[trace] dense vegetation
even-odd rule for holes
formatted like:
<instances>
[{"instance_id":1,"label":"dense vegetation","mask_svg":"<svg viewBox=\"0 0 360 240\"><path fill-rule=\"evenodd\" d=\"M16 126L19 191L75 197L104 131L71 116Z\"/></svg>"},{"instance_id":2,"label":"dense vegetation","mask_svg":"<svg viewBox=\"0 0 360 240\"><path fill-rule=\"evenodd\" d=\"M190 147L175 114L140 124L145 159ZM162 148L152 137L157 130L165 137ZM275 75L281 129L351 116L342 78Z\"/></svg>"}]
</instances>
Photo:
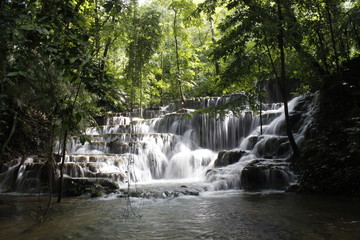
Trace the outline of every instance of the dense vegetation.
<instances>
[{"instance_id":1,"label":"dense vegetation","mask_svg":"<svg viewBox=\"0 0 360 240\"><path fill-rule=\"evenodd\" d=\"M300 175L301 188L306 191L325 193L338 193L356 195L360 194L360 109L359 105L360 101L360 56L346 63L345 63L341 71L341 75L329 76L321 90L319 112L317 118L317 124L310 135L301 157L293 159L293 167Z\"/></svg>"},{"instance_id":2,"label":"dense vegetation","mask_svg":"<svg viewBox=\"0 0 360 240\"><path fill-rule=\"evenodd\" d=\"M16 157L32 154L47 155L48 162L53 165L54 140L66 141L69 135L78 135L85 141L82 131L86 125L95 121L92 117L108 111L138 111L140 115L144 107L154 107L174 101L199 96L228 94L242 92L250 98L255 106L262 102L264 94L259 86L272 79L277 79L286 103L287 86L293 81L300 82L297 92L302 93L322 90L321 105L316 137L312 138L295 165L305 189L324 192L337 192L350 182L346 189L358 189L360 123L358 58L360 47L360 1L350 0L173 0L154 0L141 4L136 0L0 0L0 164ZM291 136L290 126L287 133Z\"/></svg>"}]
</instances>

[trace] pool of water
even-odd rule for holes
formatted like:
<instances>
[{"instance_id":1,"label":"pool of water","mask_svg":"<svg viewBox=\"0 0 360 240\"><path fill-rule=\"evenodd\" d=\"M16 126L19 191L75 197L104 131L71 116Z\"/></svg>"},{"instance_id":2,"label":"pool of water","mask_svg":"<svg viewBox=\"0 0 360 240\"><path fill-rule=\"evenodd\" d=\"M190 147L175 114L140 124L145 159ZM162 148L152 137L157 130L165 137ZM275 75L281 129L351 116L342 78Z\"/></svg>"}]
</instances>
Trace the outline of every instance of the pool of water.
<instances>
[{"instance_id":1,"label":"pool of water","mask_svg":"<svg viewBox=\"0 0 360 240\"><path fill-rule=\"evenodd\" d=\"M274 192L265 192L247 193L239 191L202 192L199 196L187 196L171 199L131 199L131 208L126 199L114 197L87 200L83 199L66 199L60 204L54 204L42 223L38 223L39 213L46 207L47 197L42 197L19 195L0 195L0 233L1 239L245 239L358 239L360 231L360 198L355 198L312 195L303 195Z\"/></svg>"}]
</instances>

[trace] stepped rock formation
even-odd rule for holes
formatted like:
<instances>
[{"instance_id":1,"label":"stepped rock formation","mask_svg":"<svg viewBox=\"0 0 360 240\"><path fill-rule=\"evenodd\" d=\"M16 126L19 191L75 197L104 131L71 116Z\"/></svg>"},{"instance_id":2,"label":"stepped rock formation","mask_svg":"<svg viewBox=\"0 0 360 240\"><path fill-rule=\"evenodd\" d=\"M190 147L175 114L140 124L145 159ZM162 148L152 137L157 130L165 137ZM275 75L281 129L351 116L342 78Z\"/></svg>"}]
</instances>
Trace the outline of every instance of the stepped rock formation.
<instances>
[{"instance_id":1,"label":"stepped rock formation","mask_svg":"<svg viewBox=\"0 0 360 240\"><path fill-rule=\"evenodd\" d=\"M173 105L146 114L150 119L130 117L134 114L116 114L97 119L102 125L86 129L86 134L92 141L81 144L79 137L73 137L68 143L64 171L65 177L69 180L83 181L84 185L97 179L100 185L108 186L108 180L123 186L128 182L147 182L155 180L174 179L184 179L205 180L209 182L210 190L231 189L284 189L297 179L289 169L288 160L292 153L285 132L285 124L281 104L264 105L264 110L262 115L263 123L263 134L260 135L260 117L249 110L236 114L230 112L225 116L202 114L189 117L189 111L185 107L201 108L220 105L234 100L235 96L227 97L196 99L177 106ZM36 193L46 192L47 166L39 157L28 157L24 162L20 159L14 160L1 170L0 181L0 188L1 192L10 191ZM294 98L289 104L291 118L294 125L294 135L297 143L301 145L312 121L312 116L316 108L316 95L307 95Z\"/></svg>"}]
</instances>

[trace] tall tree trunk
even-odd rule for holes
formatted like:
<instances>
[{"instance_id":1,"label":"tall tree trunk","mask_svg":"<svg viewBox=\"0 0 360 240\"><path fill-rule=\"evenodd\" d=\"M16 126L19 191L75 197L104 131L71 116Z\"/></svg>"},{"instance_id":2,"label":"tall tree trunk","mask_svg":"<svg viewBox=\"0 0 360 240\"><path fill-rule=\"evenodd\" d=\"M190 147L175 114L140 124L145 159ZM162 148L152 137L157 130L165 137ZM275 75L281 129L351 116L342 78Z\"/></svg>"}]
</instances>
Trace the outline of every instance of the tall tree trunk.
<instances>
[{"instance_id":1,"label":"tall tree trunk","mask_svg":"<svg viewBox=\"0 0 360 240\"><path fill-rule=\"evenodd\" d=\"M164 78L164 71L165 73L164 65L163 52L161 52L161 80L165 79ZM163 88L160 88L160 96L164 95L163 94ZM164 105L163 101L163 97L161 97L160 102L161 100L160 104L163 105Z\"/></svg>"},{"instance_id":2,"label":"tall tree trunk","mask_svg":"<svg viewBox=\"0 0 360 240\"><path fill-rule=\"evenodd\" d=\"M0 93L3 93L4 91L4 86L6 78L7 73L6 73L8 61L7 63L8 47L8 45L9 39L5 39L8 37L5 34L1 33L0 36L0 43L1 41L0 48ZM5 2L4 0L0 0L0 18L1 20L4 16Z\"/></svg>"},{"instance_id":3,"label":"tall tree trunk","mask_svg":"<svg viewBox=\"0 0 360 240\"><path fill-rule=\"evenodd\" d=\"M63 142L62 155L62 161L60 166L60 170L61 176L60 174L59 182L58 197L57 202L60 203L62 198L63 186L63 171L65 159L66 148L66 144L68 132L67 126L65 126L65 130ZM80 77L81 76L83 67L86 63L86 62L79 67L79 71L77 76L77 80L79 80L79 83L76 94L74 98L74 100L71 106L70 105L70 110L69 114L72 115L79 95L82 84Z\"/></svg>"},{"instance_id":4,"label":"tall tree trunk","mask_svg":"<svg viewBox=\"0 0 360 240\"><path fill-rule=\"evenodd\" d=\"M110 47L112 40L110 37L108 38L107 38L103 54L102 58L99 65L99 68L102 72L105 68L106 60Z\"/></svg>"},{"instance_id":5,"label":"tall tree trunk","mask_svg":"<svg viewBox=\"0 0 360 240\"><path fill-rule=\"evenodd\" d=\"M130 106L131 104L131 111L134 112L135 106L135 102L136 96L135 98L136 92L136 88L138 84L138 81L136 71L137 71L136 66L136 56L138 40L137 31L137 14L138 1L136 0L132 0L133 12L133 25L132 40L133 44L131 46L131 54L129 57L130 65L131 85L130 98L131 96Z\"/></svg>"},{"instance_id":6,"label":"tall tree trunk","mask_svg":"<svg viewBox=\"0 0 360 240\"><path fill-rule=\"evenodd\" d=\"M53 116L49 116L51 130L50 134L47 157L48 158L47 162L48 166L48 184L49 198L47 207L45 211L44 216L47 215L51 207L53 198L53 181L55 176L54 175L55 166L53 154L54 138L55 125L54 121Z\"/></svg>"},{"instance_id":7,"label":"tall tree trunk","mask_svg":"<svg viewBox=\"0 0 360 240\"><path fill-rule=\"evenodd\" d=\"M267 36L266 32L264 32L265 44L267 52L267 54L268 54L272 69L276 79L278 79L278 75L274 61L272 57L269 45Z\"/></svg>"},{"instance_id":8,"label":"tall tree trunk","mask_svg":"<svg viewBox=\"0 0 360 240\"><path fill-rule=\"evenodd\" d=\"M329 27L331 38L331 40L333 48L335 60L336 68L337 72L340 73L339 55L337 50L335 36L333 25L333 20L329 5L328 1L325 1L325 7L328 19Z\"/></svg>"},{"instance_id":9,"label":"tall tree trunk","mask_svg":"<svg viewBox=\"0 0 360 240\"><path fill-rule=\"evenodd\" d=\"M351 21L352 23L353 28L356 40L357 40L358 47L360 48L360 36L357 29L356 25L354 21Z\"/></svg>"},{"instance_id":10,"label":"tall tree trunk","mask_svg":"<svg viewBox=\"0 0 360 240\"><path fill-rule=\"evenodd\" d=\"M182 82L180 74L180 65L178 41L177 26L177 15L178 13L176 9L175 8L173 9L174 13L173 29L174 33L175 47L176 61L177 71L176 76L179 88L179 91L182 102L183 101L185 100L182 87Z\"/></svg>"},{"instance_id":11,"label":"tall tree trunk","mask_svg":"<svg viewBox=\"0 0 360 240\"><path fill-rule=\"evenodd\" d=\"M258 70L257 75L259 76L258 79L257 83L258 85L258 96L259 106L260 124L260 135L264 134L263 133L263 124L262 107L262 93L261 95L262 89L262 80L260 76L261 76L261 72L260 59L258 45L257 43L255 47L256 49L256 53L258 65Z\"/></svg>"},{"instance_id":12,"label":"tall tree trunk","mask_svg":"<svg viewBox=\"0 0 360 240\"><path fill-rule=\"evenodd\" d=\"M138 74L139 78L139 89L140 97L139 101L140 109L140 117L143 118L143 81L142 77L143 71L143 54L142 56L143 46L141 42L140 47L140 54L139 67L138 71L139 70Z\"/></svg>"},{"instance_id":13,"label":"tall tree trunk","mask_svg":"<svg viewBox=\"0 0 360 240\"><path fill-rule=\"evenodd\" d=\"M2 163L2 157L6 149L12 138L15 131L18 119L18 112L15 112L14 115L13 120L12 127L10 131L9 135L4 143L1 148L0 159L0 163Z\"/></svg>"},{"instance_id":14,"label":"tall tree trunk","mask_svg":"<svg viewBox=\"0 0 360 240\"><path fill-rule=\"evenodd\" d=\"M109 36L106 40L106 41L103 54L102 59L100 62L99 66L100 70L102 70L103 71L105 67L106 61L108 54L109 51L112 43L113 41L114 40L110 37ZM114 26L115 24L115 18L113 15L111 18L111 22Z\"/></svg>"},{"instance_id":15,"label":"tall tree trunk","mask_svg":"<svg viewBox=\"0 0 360 240\"><path fill-rule=\"evenodd\" d=\"M214 23L213 19L209 13L210 16L207 18L211 21L209 21L210 23L211 35L211 37L212 42L215 46L216 42L216 37ZM220 65L218 60L216 60L214 61L215 69L215 76L219 76L220 74Z\"/></svg>"},{"instance_id":16,"label":"tall tree trunk","mask_svg":"<svg viewBox=\"0 0 360 240\"><path fill-rule=\"evenodd\" d=\"M284 19L282 11L282 5L281 0L277 0L276 2L277 4L279 27L277 38L278 38L278 45L280 52L281 69L280 70L280 80L278 77L278 83L283 100L284 108L284 113L286 125L286 129L287 135L293 151L294 156L299 156L299 150L292 133L292 130L290 120L288 107L287 92L287 84L285 64L284 36L284 32L283 23Z\"/></svg>"},{"instance_id":17,"label":"tall tree trunk","mask_svg":"<svg viewBox=\"0 0 360 240\"><path fill-rule=\"evenodd\" d=\"M63 175L64 165L66 154L66 145L67 141L68 131L69 130L65 129L64 136L63 135L62 156L61 160L62 159L60 167L60 177L58 185L58 195L57 202L60 203L62 198L63 186Z\"/></svg>"},{"instance_id":18,"label":"tall tree trunk","mask_svg":"<svg viewBox=\"0 0 360 240\"><path fill-rule=\"evenodd\" d=\"M321 56L324 66L326 72L330 71L329 70L327 62L327 56L325 50L326 50L324 42L324 39L319 29L315 31L317 32L316 33L318 37L318 39L320 44Z\"/></svg>"},{"instance_id":19,"label":"tall tree trunk","mask_svg":"<svg viewBox=\"0 0 360 240\"><path fill-rule=\"evenodd\" d=\"M263 122L262 109L262 105L261 90L261 84L259 84L259 93L258 97L259 101L259 107L260 123L260 135L264 134L263 133Z\"/></svg>"}]
</instances>

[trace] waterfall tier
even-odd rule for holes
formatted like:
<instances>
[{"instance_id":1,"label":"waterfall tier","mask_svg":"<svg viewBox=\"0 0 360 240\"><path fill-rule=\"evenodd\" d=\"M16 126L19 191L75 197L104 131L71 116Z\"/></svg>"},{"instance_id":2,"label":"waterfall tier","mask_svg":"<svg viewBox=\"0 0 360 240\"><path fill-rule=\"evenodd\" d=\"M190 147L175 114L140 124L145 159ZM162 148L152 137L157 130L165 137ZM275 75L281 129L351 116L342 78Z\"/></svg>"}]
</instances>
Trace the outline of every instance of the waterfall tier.
<instances>
[{"instance_id":1,"label":"waterfall tier","mask_svg":"<svg viewBox=\"0 0 360 240\"><path fill-rule=\"evenodd\" d=\"M162 179L195 179L208 181L212 189L249 189L270 188L283 189L296 179L289 169L288 159L292 153L285 131L285 124L281 104L275 104L264 107L261 117L248 110L237 114L229 112L226 116L205 114L189 116L188 111L166 112L183 106L201 108L223 104L233 100L233 97L215 98L188 102L180 106L171 105L156 113L146 114L157 117L148 119L129 117L133 114L118 114L110 115L98 120L99 126L87 128L86 135L91 138L90 142L82 144L79 137L73 137L68 141L64 172L67 178L109 179L123 185L127 182L146 182ZM2 170L0 177L0 191L37 192L43 192L47 175L45 162L35 158L29 158L22 163L18 159ZM301 145L311 123L311 119L314 109L314 97L309 95L295 98L289 104L291 119L294 126L294 135L297 143ZM55 149L61 149L60 145ZM157 114L166 114L161 116Z\"/></svg>"}]
</instances>

